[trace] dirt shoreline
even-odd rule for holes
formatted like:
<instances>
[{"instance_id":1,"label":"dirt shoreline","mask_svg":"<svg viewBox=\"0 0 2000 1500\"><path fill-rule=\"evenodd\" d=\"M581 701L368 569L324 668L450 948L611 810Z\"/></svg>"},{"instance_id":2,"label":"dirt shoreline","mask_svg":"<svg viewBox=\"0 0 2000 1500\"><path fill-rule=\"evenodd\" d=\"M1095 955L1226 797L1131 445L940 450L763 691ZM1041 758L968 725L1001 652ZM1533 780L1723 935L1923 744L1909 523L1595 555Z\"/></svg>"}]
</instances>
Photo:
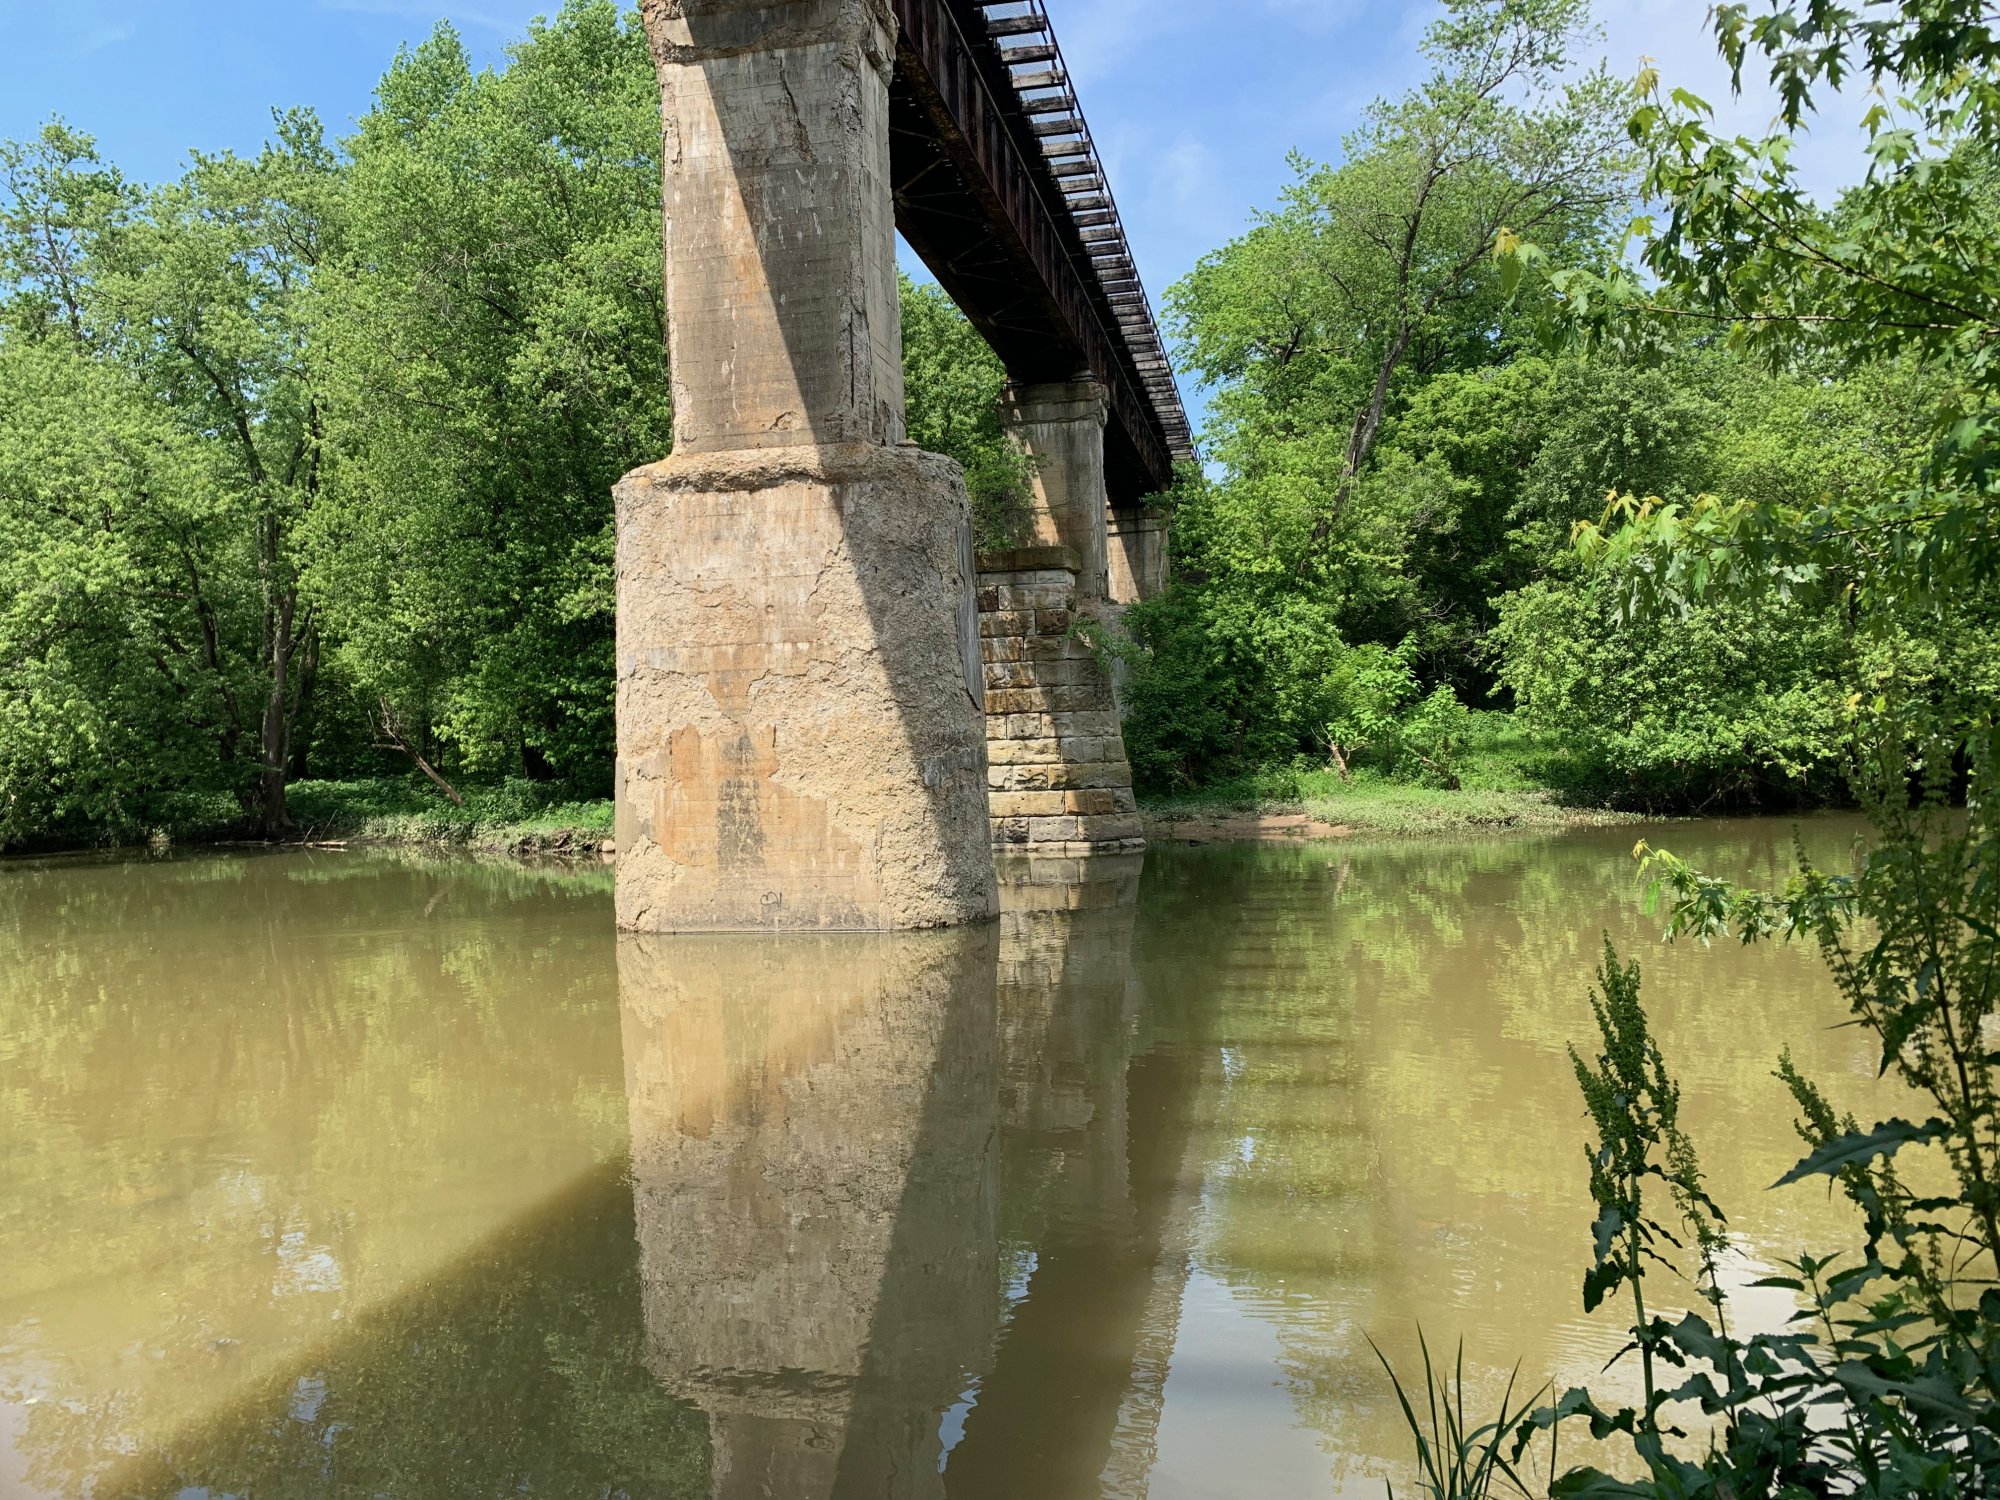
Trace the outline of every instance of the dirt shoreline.
<instances>
[{"instance_id":1,"label":"dirt shoreline","mask_svg":"<svg viewBox=\"0 0 2000 1500\"><path fill-rule=\"evenodd\" d=\"M1334 824L1304 813L1265 813L1237 811L1167 817L1154 816L1144 819L1144 832L1149 843L1209 844L1222 843L1303 843L1343 839L1354 836L1357 830L1348 824Z\"/></svg>"}]
</instances>

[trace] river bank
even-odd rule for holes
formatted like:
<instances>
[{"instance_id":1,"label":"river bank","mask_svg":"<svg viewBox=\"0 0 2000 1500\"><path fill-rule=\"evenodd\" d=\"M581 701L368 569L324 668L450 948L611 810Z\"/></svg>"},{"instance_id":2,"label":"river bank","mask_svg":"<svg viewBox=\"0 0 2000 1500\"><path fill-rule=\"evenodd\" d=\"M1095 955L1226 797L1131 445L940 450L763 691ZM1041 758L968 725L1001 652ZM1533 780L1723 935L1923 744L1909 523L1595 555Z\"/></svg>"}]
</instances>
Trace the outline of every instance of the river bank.
<instances>
[{"instance_id":1,"label":"river bank","mask_svg":"<svg viewBox=\"0 0 2000 1500\"><path fill-rule=\"evenodd\" d=\"M281 838L265 838L247 821L235 800L225 794L179 797L140 824L112 830L56 830L5 848L4 854L32 856L136 848L263 846L364 846L446 850L525 857L596 857L610 852L614 809L610 799L574 799L525 780L459 788L462 802L455 804L428 783L412 778L380 778L345 781L300 781L287 790L291 827Z\"/></svg>"},{"instance_id":2,"label":"river bank","mask_svg":"<svg viewBox=\"0 0 2000 1500\"><path fill-rule=\"evenodd\" d=\"M293 829L280 840L265 840L244 825L234 801L225 797L191 800L152 826L127 830L122 836L54 835L8 853L45 854L120 847L227 846L241 844L347 845L449 850L530 858L599 857L613 852L613 805L610 799L570 799L525 780L461 788L462 805L455 805L428 784L412 779L299 782L289 792ZM1471 786L1451 791L1362 776L1345 785L1307 773L1240 782L1183 795L1141 799L1146 835L1155 842L1194 843L1243 842L1287 843L1360 836L1425 837L1509 830L1552 831L1633 821L1632 815L1563 804L1547 789L1523 786Z\"/></svg>"},{"instance_id":3,"label":"river bank","mask_svg":"<svg viewBox=\"0 0 2000 1500\"><path fill-rule=\"evenodd\" d=\"M1538 790L1442 789L1395 783L1379 783L1296 797L1263 797L1239 791L1206 792L1142 803L1147 838L1156 842L1296 842L1364 836L1393 837L1437 837L1503 830L1561 830L1641 821L1640 815L1601 808L1562 805L1551 792Z\"/></svg>"}]
</instances>

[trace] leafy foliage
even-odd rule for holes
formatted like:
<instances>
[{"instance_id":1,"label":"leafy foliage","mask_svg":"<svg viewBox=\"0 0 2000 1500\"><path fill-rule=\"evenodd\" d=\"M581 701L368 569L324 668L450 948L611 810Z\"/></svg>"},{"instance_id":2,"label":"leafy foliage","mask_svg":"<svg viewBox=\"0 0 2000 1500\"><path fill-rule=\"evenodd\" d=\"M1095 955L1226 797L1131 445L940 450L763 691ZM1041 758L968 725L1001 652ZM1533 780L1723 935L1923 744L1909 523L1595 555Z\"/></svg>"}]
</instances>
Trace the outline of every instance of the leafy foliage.
<instances>
[{"instance_id":1,"label":"leafy foliage","mask_svg":"<svg viewBox=\"0 0 2000 1500\"><path fill-rule=\"evenodd\" d=\"M1600 71L1568 79L1568 64L1588 9L1578 0L1455 0L1424 38L1435 71L1403 99L1374 103L1337 168L1295 159L1296 183L1250 234L1206 258L1168 297L1169 312L1189 367L1219 390L1210 447L1240 487L1265 490L1304 523L1290 566L1324 566L1388 414L1413 377L1487 364L1504 294L1486 253L1502 227L1530 225L1551 243L1594 233L1602 216L1621 201L1624 166L1608 80Z\"/></svg>"},{"instance_id":2,"label":"leafy foliage","mask_svg":"<svg viewBox=\"0 0 2000 1500\"><path fill-rule=\"evenodd\" d=\"M322 337L337 354L344 377L336 441L340 461L337 503L322 525L316 580L336 619L340 655L368 705L389 705L422 752L483 775L531 774L598 791L608 786L613 692L611 487L624 471L668 451L672 438L658 226L658 100L641 29L607 3L573 4L531 31L504 72L476 73L448 27L396 59L348 150L353 253L329 287Z\"/></svg>"},{"instance_id":3,"label":"leafy foliage","mask_svg":"<svg viewBox=\"0 0 2000 1500\"><path fill-rule=\"evenodd\" d=\"M308 112L279 114L272 143L254 158L196 155L180 179L146 190L101 161L88 137L58 122L30 142L0 146L0 839L129 837L177 821L177 799L233 796L248 826L272 834L296 824L286 792L301 777L371 777L413 763L445 779L524 777L579 797L609 790L613 736L613 483L672 444L660 258L658 88L639 23L608 0L570 0L513 48L507 68L479 72L449 26L397 57L352 138L332 145ZM1011 526L1030 475L998 430L999 365L937 293L906 288L907 357L918 438L961 460L990 538Z\"/></svg>"},{"instance_id":4,"label":"leafy foliage","mask_svg":"<svg viewBox=\"0 0 2000 1500\"><path fill-rule=\"evenodd\" d=\"M1862 1243L1832 1254L1805 1252L1764 1285L1793 1292L1801 1306L1787 1330L1737 1339L1724 1324L1712 1250L1721 1221L1677 1170L1672 1082L1645 1036L1635 974L1607 961L1598 1016L1606 1061L1578 1072L1600 1141L1591 1176L1601 1212L1586 1306L1619 1285L1634 1292L1633 1346L1647 1366L1644 1407L1610 1409L1580 1390L1538 1413L1519 1435L1581 1415L1598 1438L1625 1434L1646 1477L1635 1482L1580 1468L1557 1480L1555 1493L1586 1495L1975 1495L2000 1486L2000 1292L2000 1126L1989 1032L2000 997L2000 896L1991 808L2000 747L1991 674L1993 488L1985 456L1993 399L1990 242L1958 238L1958 226L1987 223L2000 53L1984 12L1944 0L1779 4L1753 18L1742 4L1712 12L1721 51L1738 71L1761 57L1786 103L1777 134L1760 142L1714 138L1704 103L1643 76L1631 126L1666 221L1634 224L1643 275L1626 266L1547 273L1571 328L1600 349L1657 350L1665 323L1726 325L1731 343L1777 367L1850 369L1864 382L1919 381L1914 409L1934 414L1929 461L1911 466L1893 438L1880 461L1799 495L1783 484L1677 498L1624 499L1578 533L1578 558L1616 597L1612 619L1654 621L1678 650L1708 610L1795 608L1832 612L1850 636L1838 722L1875 836L1851 877L1803 867L1780 893L1742 892L1668 855L1641 848L1677 934L1804 935L1818 944L1852 1021L1880 1040L1880 1068L1906 1085L1924 1118L1863 1125L1838 1110L1786 1055L1777 1064L1809 1153L1779 1184L1830 1178L1862 1213ZM1884 86L1885 102L1867 117L1874 166L1834 211L1821 212L1792 180L1788 149L1818 90L1859 67ZM1667 1179L1694 1238L1711 1315L1647 1320L1642 1289L1672 1258L1646 1253L1669 1232L1647 1213L1635 1185L1654 1172ZM1691 1401L1716 1424L1706 1454L1672 1452L1663 1404ZM1541 254L1503 240L1499 248L1522 266L1546 266ZM1682 1373L1670 1392L1653 1384L1661 1363Z\"/></svg>"},{"instance_id":5,"label":"leafy foliage","mask_svg":"<svg viewBox=\"0 0 2000 1500\"><path fill-rule=\"evenodd\" d=\"M88 383L108 428L102 452L90 454L94 434L47 431L70 417L45 399L8 403L5 442L23 452L59 445L74 457L1 498L6 527L30 530L48 509L92 516L133 570L153 580L152 598L112 600L81 552L37 549L44 600L65 612L93 594L127 620L113 627L100 612L95 633L155 634L163 603L187 606L154 647L182 664L100 680L94 710L127 735L150 717L208 732L224 763L219 775L267 831L285 824L283 793L297 728L309 709L318 652L317 612L302 590L299 531L324 494L325 371L307 348L312 275L338 234L329 155L310 116L281 115L276 140L255 159L197 156L181 181L141 194L101 166L88 140L57 124L4 154L15 199L0 224L1 258L12 271L0 340L34 385L51 378ZM158 495L129 466L135 444L193 455L161 466L185 476L189 461L201 467L199 500L181 483ZM166 691L179 673L194 687L189 699L145 714L121 699L141 690ZM107 502L78 486L100 465L128 500ZM139 807L150 789L143 775L116 799L121 810ZM109 815L114 808L100 796L72 807L89 818ZM43 664L32 649L16 666L33 674ZM75 362L104 367L85 376Z\"/></svg>"},{"instance_id":6,"label":"leafy foliage","mask_svg":"<svg viewBox=\"0 0 2000 1500\"><path fill-rule=\"evenodd\" d=\"M228 494L215 480L211 456L175 428L134 380L59 340L0 342L0 470L0 842L63 827L141 828L160 797L174 787L219 787L218 750L245 730L232 704L251 686L240 658L218 656L224 640L241 641L242 599L207 588L206 559L227 554L237 537Z\"/></svg>"},{"instance_id":7,"label":"leafy foliage","mask_svg":"<svg viewBox=\"0 0 2000 1500\"><path fill-rule=\"evenodd\" d=\"M1483 595L1486 542L1501 523L1445 474L1435 453L1457 413L1416 421L1440 440L1385 457L1381 451L1429 382L1494 366L1508 353L1501 281L1488 253L1496 229L1516 217L1560 241L1592 238L1623 192L1624 165L1610 86L1599 73L1570 79L1565 65L1583 29L1585 6L1565 0L1459 0L1426 36L1433 74L1406 97L1376 103L1337 167L1296 161L1297 181L1249 234L1207 257L1168 295L1168 317L1186 367L1216 388L1206 450L1219 475L1186 477L1171 497L1176 585L1130 622L1140 647L1129 732L1136 774L1153 785L1185 785L1297 754L1325 753L1343 665L1353 647L1396 648L1414 633L1423 651L1447 658L1465 636L1429 628L1467 595ZM1481 455L1533 442L1502 410L1503 432ZM1442 678L1484 691L1458 661Z\"/></svg>"},{"instance_id":8,"label":"leafy foliage","mask_svg":"<svg viewBox=\"0 0 2000 1500\"><path fill-rule=\"evenodd\" d=\"M1032 482L1031 461L1007 439L1000 422L1000 402L1006 379L1004 368L970 323L936 284L916 283L905 274L899 280L905 351L904 363L909 436L926 450L954 458L964 471L972 505L976 547L983 549L1013 546L1023 537Z\"/></svg>"}]
</instances>

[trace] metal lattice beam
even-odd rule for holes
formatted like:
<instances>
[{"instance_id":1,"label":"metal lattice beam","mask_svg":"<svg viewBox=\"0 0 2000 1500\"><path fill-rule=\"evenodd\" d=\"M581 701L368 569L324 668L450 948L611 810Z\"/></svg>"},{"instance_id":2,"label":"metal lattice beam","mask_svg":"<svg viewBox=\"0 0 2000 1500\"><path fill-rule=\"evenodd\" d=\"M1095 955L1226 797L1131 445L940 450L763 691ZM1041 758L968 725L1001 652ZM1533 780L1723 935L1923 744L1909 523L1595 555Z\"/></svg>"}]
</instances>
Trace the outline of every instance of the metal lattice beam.
<instances>
[{"instance_id":1,"label":"metal lattice beam","mask_svg":"<svg viewBox=\"0 0 2000 1500\"><path fill-rule=\"evenodd\" d=\"M893 0L901 27L893 101L892 161L899 228L1019 381L1062 380L1088 370L1106 385L1111 403L1105 455L1113 503L1129 503L1169 485L1175 463L1194 458L1191 434L1149 300L1138 276L1109 184L1042 0Z\"/></svg>"}]
</instances>

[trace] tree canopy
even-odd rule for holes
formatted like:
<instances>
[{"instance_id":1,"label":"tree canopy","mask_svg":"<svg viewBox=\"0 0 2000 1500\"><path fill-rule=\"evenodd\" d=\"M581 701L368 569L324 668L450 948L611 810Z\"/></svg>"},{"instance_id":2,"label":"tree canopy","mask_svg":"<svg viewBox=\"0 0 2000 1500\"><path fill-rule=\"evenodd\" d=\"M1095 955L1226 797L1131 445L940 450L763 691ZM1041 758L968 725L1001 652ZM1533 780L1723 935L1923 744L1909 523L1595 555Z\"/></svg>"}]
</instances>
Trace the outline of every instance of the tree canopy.
<instances>
[{"instance_id":1,"label":"tree canopy","mask_svg":"<svg viewBox=\"0 0 2000 1500\"><path fill-rule=\"evenodd\" d=\"M291 781L425 768L434 780L528 778L582 797L608 793L613 753L613 483L672 446L661 257L657 84L638 20L607 0L571 0L512 47L505 68L478 69L449 25L395 57L351 137L331 142L308 111L276 113L271 143L253 158L195 153L180 178L150 188L127 180L69 123L0 150L0 846L35 837L127 835L177 820L177 807L222 796L266 834L285 830ZM936 287L903 288L913 431L963 464L988 541L1017 524L1027 469L998 428L999 365Z\"/></svg>"}]
</instances>

